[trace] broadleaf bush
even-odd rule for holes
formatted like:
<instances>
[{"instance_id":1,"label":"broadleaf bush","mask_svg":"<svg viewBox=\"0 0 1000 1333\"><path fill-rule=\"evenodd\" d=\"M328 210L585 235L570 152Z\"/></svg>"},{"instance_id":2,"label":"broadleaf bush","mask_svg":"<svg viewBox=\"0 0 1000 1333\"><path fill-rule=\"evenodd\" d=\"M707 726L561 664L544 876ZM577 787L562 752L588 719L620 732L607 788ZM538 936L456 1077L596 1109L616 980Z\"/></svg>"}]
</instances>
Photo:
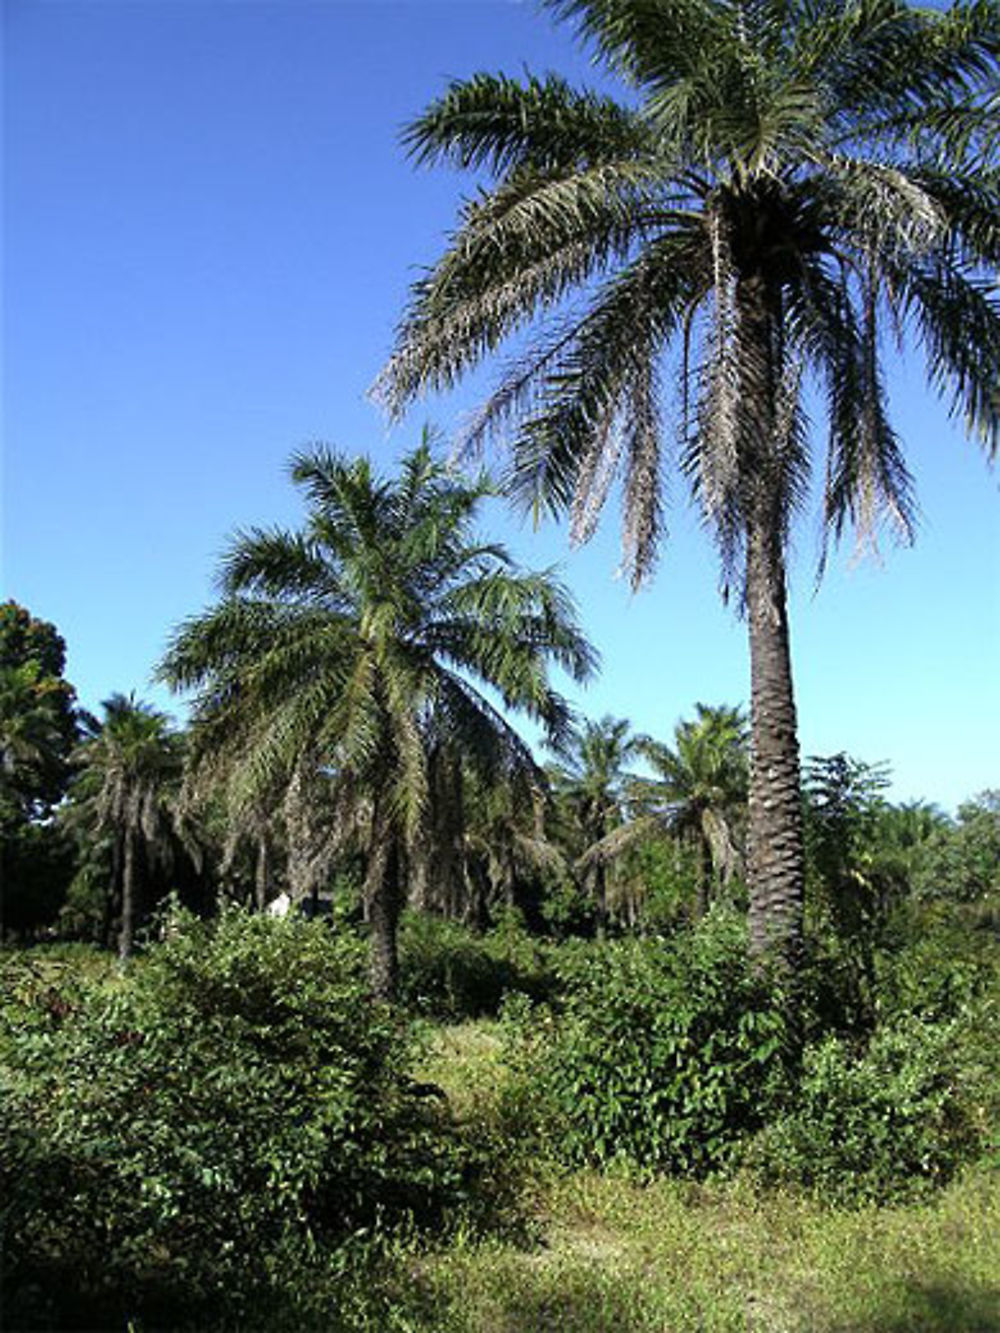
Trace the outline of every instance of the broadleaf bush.
<instances>
[{"instance_id":1,"label":"broadleaf bush","mask_svg":"<svg viewBox=\"0 0 1000 1333\"><path fill-rule=\"evenodd\" d=\"M996 1061L983 1061L984 1045L968 1025L958 1020L933 1023L909 1015L877 1029L866 1048L831 1034L807 1048L793 1104L762 1131L748 1152L747 1162L763 1182L802 1186L828 1203L848 1206L906 1200L949 1181L961 1167L981 1156L989 1145L992 1116L987 1102L996 1100Z\"/></svg>"},{"instance_id":2,"label":"broadleaf bush","mask_svg":"<svg viewBox=\"0 0 1000 1333\"><path fill-rule=\"evenodd\" d=\"M536 1009L526 1014L522 1004L508 1021L516 1029L512 1057L518 1071L510 1094L513 1115L523 1123L534 1122L535 1132L553 1155L571 1165L622 1162L646 1172L687 1172L700 1175L725 1168L733 1161L743 1140L759 1128L788 1090L789 1032L780 995L748 961L744 926L732 916L720 915L696 930L671 937L562 948L557 966L562 998L559 1010Z\"/></svg>"},{"instance_id":3,"label":"broadleaf bush","mask_svg":"<svg viewBox=\"0 0 1000 1333\"><path fill-rule=\"evenodd\" d=\"M488 932L478 933L459 923L425 915L410 914L403 921L400 936L401 969L400 1000L415 1012L450 1022L498 1014L507 994L523 993L538 1001L551 993L555 984L550 961L555 946L545 946L512 920Z\"/></svg>"},{"instance_id":4,"label":"broadleaf bush","mask_svg":"<svg viewBox=\"0 0 1000 1333\"><path fill-rule=\"evenodd\" d=\"M406 1228L438 1225L466 1196L470 1163L437 1099L417 1096L408 1074L413 1054L411 1032L395 1013L369 999L360 944L319 924L228 913L211 925L177 917L163 940L115 983L67 978L63 988L39 986L30 974L9 987L0 1025L0 1145L4 1222L4 1287L7 1318L16 1326L101 1327L132 1319L204 1328L229 1318L244 1326L304 1268L328 1260L338 1247Z\"/></svg>"}]
</instances>

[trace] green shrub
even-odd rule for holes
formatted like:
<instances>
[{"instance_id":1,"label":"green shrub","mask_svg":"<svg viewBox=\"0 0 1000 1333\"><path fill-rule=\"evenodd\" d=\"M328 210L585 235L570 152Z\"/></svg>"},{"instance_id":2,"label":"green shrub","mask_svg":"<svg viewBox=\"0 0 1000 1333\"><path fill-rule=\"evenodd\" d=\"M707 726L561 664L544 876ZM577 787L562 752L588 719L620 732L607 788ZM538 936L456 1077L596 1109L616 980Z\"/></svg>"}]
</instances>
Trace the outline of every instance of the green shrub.
<instances>
[{"instance_id":1,"label":"green shrub","mask_svg":"<svg viewBox=\"0 0 1000 1333\"><path fill-rule=\"evenodd\" d=\"M522 1019L512 1113L526 1119L533 1113L555 1156L572 1164L626 1161L644 1170L704 1173L726 1166L742 1138L759 1127L786 1083L787 1027L778 997L748 964L744 927L734 919L720 915L695 931L666 940L627 941L562 949L557 970L565 992L562 1012L538 1011Z\"/></svg>"},{"instance_id":2,"label":"green shrub","mask_svg":"<svg viewBox=\"0 0 1000 1333\"><path fill-rule=\"evenodd\" d=\"M548 969L547 951L514 920L481 935L458 923L426 915L410 914L404 919L400 933L400 1000L413 1011L448 1021L497 1015L507 992L522 992L538 999L552 991L553 979Z\"/></svg>"},{"instance_id":3,"label":"green shrub","mask_svg":"<svg viewBox=\"0 0 1000 1333\"><path fill-rule=\"evenodd\" d=\"M167 935L116 984L68 980L61 988L26 982L9 989L0 1027L0 1148L5 1230L5 1298L8 1318L18 1326L95 1327L135 1318L205 1327L224 1317L243 1324L308 1266L326 1262L334 1247L402 1225L436 1224L463 1195L467 1164L435 1099L416 1096L408 1077L412 1041L397 1016L368 998L361 947L318 924L226 913L213 926L178 918Z\"/></svg>"},{"instance_id":4,"label":"green shrub","mask_svg":"<svg viewBox=\"0 0 1000 1333\"><path fill-rule=\"evenodd\" d=\"M968 1043L969 1029L960 1022L928 1023L910 1016L877 1030L866 1050L859 1052L847 1042L831 1035L807 1049L793 1107L761 1132L748 1154L749 1163L764 1181L801 1184L828 1202L848 1205L904 1199L950 1179L959 1167L977 1157L988 1143L989 1123L982 1100L988 1074Z\"/></svg>"},{"instance_id":5,"label":"green shrub","mask_svg":"<svg viewBox=\"0 0 1000 1333\"><path fill-rule=\"evenodd\" d=\"M995 930L969 920L969 909L945 903L913 904L896 914L894 946L878 957L878 1008L884 1022L909 1013L931 1021L963 1017L990 995L1000 998L1000 938Z\"/></svg>"}]
</instances>

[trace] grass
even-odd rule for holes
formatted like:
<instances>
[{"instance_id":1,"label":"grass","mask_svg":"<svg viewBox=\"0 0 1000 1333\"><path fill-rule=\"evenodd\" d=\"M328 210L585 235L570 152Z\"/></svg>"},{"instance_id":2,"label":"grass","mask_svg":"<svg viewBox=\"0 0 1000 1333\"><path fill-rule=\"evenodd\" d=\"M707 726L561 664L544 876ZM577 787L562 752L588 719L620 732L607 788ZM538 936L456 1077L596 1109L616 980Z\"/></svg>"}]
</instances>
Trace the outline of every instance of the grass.
<instances>
[{"instance_id":1,"label":"grass","mask_svg":"<svg viewBox=\"0 0 1000 1333\"><path fill-rule=\"evenodd\" d=\"M501 1245L457 1246L425 1262L418 1273L433 1314L421 1327L451 1333L533 1333L551 1329L574 1333L737 1333L982 1333L1000 1329L1000 1211L995 1182L979 1176L953 1187L931 1206L838 1214L789 1196L756 1197L742 1185L707 1190L665 1182L645 1189L626 1181L578 1174L550 1188L544 1245L532 1253Z\"/></svg>"},{"instance_id":2,"label":"grass","mask_svg":"<svg viewBox=\"0 0 1000 1333\"><path fill-rule=\"evenodd\" d=\"M530 1204L535 1213L534 1244L460 1237L438 1253L411 1254L402 1261L394 1295L393 1327L418 1333L989 1333L1000 1333L1000 1175L980 1169L920 1206L838 1211L793 1194L761 1194L742 1181L709 1186L666 1180L645 1187L628 1178L588 1173L543 1178ZM492 1116L503 1081L502 1044L495 1023L475 1023L436 1029L423 1073L443 1087L460 1119Z\"/></svg>"},{"instance_id":3,"label":"grass","mask_svg":"<svg viewBox=\"0 0 1000 1333\"><path fill-rule=\"evenodd\" d=\"M645 1185L622 1174L559 1173L541 1163L535 1165L516 1203L524 1225L506 1225L504 1201L491 1208L488 1228L462 1230L434 1248L416 1239L389 1242L387 1253L359 1238L358 1251L332 1257L330 1269L289 1285L288 1300L247 1326L273 1333L628 1333L1000 1333L1000 1171L980 1167L921 1205L841 1211L796 1194L758 1191L746 1180L704 1185L668 1179ZM499 1173L519 1182L525 1150L505 1120L503 1093L507 1078L502 1025L482 1020L451 1025L425 1024L425 1054L414 1076L442 1088L455 1116L489 1159L507 1152ZM45 994L77 965L115 985L119 977L113 958L57 949L7 961L9 983Z\"/></svg>"}]
</instances>

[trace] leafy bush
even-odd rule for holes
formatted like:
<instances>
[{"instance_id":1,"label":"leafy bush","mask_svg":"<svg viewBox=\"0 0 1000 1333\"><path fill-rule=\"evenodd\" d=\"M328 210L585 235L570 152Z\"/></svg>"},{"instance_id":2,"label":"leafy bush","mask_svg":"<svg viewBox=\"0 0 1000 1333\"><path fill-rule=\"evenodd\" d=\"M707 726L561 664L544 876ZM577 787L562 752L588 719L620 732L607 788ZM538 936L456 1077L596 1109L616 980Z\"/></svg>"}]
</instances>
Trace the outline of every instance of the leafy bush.
<instances>
[{"instance_id":1,"label":"leafy bush","mask_svg":"<svg viewBox=\"0 0 1000 1333\"><path fill-rule=\"evenodd\" d=\"M878 1007L884 1021L910 1013L930 1021L962 1017L991 995L1000 997L1000 936L993 930L970 921L971 909L941 902L930 904L911 904L896 914L894 946L878 958Z\"/></svg>"},{"instance_id":2,"label":"leafy bush","mask_svg":"<svg viewBox=\"0 0 1000 1333\"><path fill-rule=\"evenodd\" d=\"M977 1157L986 1145L990 1121L982 1101L989 1075L967 1043L968 1030L961 1022L929 1023L905 1017L876 1031L867 1049L859 1053L848 1042L831 1035L808 1048L793 1107L760 1133L747 1158L764 1181L799 1183L833 1204L882 1202L909 1197L948 1180L961 1165Z\"/></svg>"},{"instance_id":3,"label":"leafy bush","mask_svg":"<svg viewBox=\"0 0 1000 1333\"><path fill-rule=\"evenodd\" d=\"M416 1012L451 1021L497 1014L507 992L522 992L538 999L551 992L554 980L548 968L547 951L514 920L484 934L476 934L466 926L425 915L410 915L404 920L400 934L401 971L400 998L405 1005Z\"/></svg>"},{"instance_id":4,"label":"leafy bush","mask_svg":"<svg viewBox=\"0 0 1000 1333\"><path fill-rule=\"evenodd\" d=\"M945 899L957 902L972 903L994 898L1000 891L1000 791L986 791L959 806L957 824L938 830L923 847L916 867L915 888L918 896L926 900Z\"/></svg>"},{"instance_id":5,"label":"leafy bush","mask_svg":"<svg viewBox=\"0 0 1000 1333\"><path fill-rule=\"evenodd\" d=\"M231 914L211 926L180 918L126 977L111 984L86 979L55 986L30 974L4 989L9 998L0 1020L2 1193L5 1200L5 1294L8 1318L19 1326L95 1327L136 1317L205 1327L217 1314L243 1323L303 1267L320 1262L333 1246L404 1223L435 1224L462 1195L466 1163L434 1098L417 1097L407 1075L412 1043L400 1019L368 998L360 947L315 923Z\"/></svg>"},{"instance_id":6,"label":"leafy bush","mask_svg":"<svg viewBox=\"0 0 1000 1333\"><path fill-rule=\"evenodd\" d=\"M624 941L604 946L564 947L557 970L565 992L563 1012L538 1011L522 1019L518 1083L511 1095L522 1118L532 1106L555 1155L571 1163L607 1163L621 1159L651 1171L688 1171L700 1174L726 1166L741 1139L761 1125L786 1082L787 1028L779 998L748 964L744 927L732 917L716 916L696 931L665 940Z\"/></svg>"}]
</instances>

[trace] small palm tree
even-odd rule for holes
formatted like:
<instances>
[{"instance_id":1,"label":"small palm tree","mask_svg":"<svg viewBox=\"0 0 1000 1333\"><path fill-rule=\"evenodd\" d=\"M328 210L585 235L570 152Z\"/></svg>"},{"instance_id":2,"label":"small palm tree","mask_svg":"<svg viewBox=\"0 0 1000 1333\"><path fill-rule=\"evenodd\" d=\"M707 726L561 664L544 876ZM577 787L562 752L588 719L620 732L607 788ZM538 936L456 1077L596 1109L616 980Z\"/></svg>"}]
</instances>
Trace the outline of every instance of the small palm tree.
<instances>
[{"instance_id":1,"label":"small palm tree","mask_svg":"<svg viewBox=\"0 0 1000 1333\"><path fill-rule=\"evenodd\" d=\"M749 626L752 736L748 864L752 945L790 963L800 951L804 871L798 745L787 614L786 557L790 525L809 493L810 439L803 388L811 379L828 420L823 519L835 538L849 523L872 542L883 520L909 538L913 508L910 477L888 414L882 354L895 338L912 338L926 355L929 377L994 455L1000 433L1000 134L1000 7L995 0L971 0L942 11L886 0L544 0L558 18L568 19L629 88L628 103L572 89L558 77L515 79L483 73L453 85L407 131L407 144L418 163L444 163L492 175L493 186L466 205L445 255L418 283L376 393L394 416L425 390L450 388L467 370L535 321L537 329L464 437L469 449L502 436L512 451L510 491L529 508L570 515L573 538L587 539L617 476L622 482L625 558L636 583L651 575L663 528L662 495L674 437L683 437L678 461L719 544L724 593L734 592ZM676 383L678 430L665 422L667 380Z\"/></svg>"},{"instance_id":2,"label":"small palm tree","mask_svg":"<svg viewBox=\"0 0 1000 1333\"><path fill-rule=\"evenodd\" d=\"M562 752L562 765L554 770L555 790L570 810L582 844L580 867L595 908L598 934L602 936L606 928L608 912L608 862L604 858L589 855L591 849L603 842L623 821L626 789L629 776L624 766L639 752L639 738L629 735L630 722L607 715L598 722L585 721Z\"/></svg>"},{"instance_id":3,"label":"small palm tree","mask_svg":"<svg viewBox=\"0 0 1000 1333\"><path fill-rule=\"evenodd\" d=\"M107 836L111 842L113 893L120 901L119 957L124 961L132 954L137 905L138 859L142 854L147 865L171 862L174 840L184 829L177 800L184 761L183 737L171 729L169 717L148 705L118 693L103 702L104 718L73 753L78 772L72 787L67 823L94 840Z\"/></svg>"},{"instance_id":4,"label":"small palm tree","mask_svg":"<svg viewBox=\"0 0 1000 1333\"><path fill-rule=\"evenodd\" d=\"M740 835L745 819L748 780L745 721L739 709L696 704L697 719L677 724L674 749L647 736L636 738L635 749L646 760L657 776L631 778L627 785L627 817L601 840L594 843L581 858L584 867L615 864L634 848L651 839L667 835L695 846L698 869L697 915L704 915L710 905L713 884L726 884L743 869Z\"/></svg>"},{"instance_id":5,"label":"small palm tree","mask_svg":"<svg viewBox=\"0 0 1000 1333\"><path fill-rule=\"evenodd\" d=\"M228 749L237 758L246 800L321 773L327 781L327 827L330 844L361 840L367 857L365 892L372 939L372 986L377 996L392 997L397 979L396 930L408 870L434 798L432 756L450 752L494 780L515 769L534 767L529 750L484 690L493 690L505 706L535 719L557 740L568 728L569 709L549 684L548 667L557 664L579 681L591 673L595 656L576 626L567 593L550 575L517 571L503 547L476 539L471 525L482 499L492 491L487 479L464 481L433 460L428 438L404 459L398 479L379 478L367 458L347 459L322 449L294 458L291 477L305 491L310 510L303 532L253 530L237 537L222 568L223 602L180 628L162 664L162 675L176 688L195 688L194 730L201 753Z\"/></svg>"},{"instance_id":6,"label":"small palm tree","mask_svg":"<svg viewBox=\"0 0 1000 1333\"><path fill-rule=\"evenodd\" d=\"M673 749L651 738L643 738L640 751L656 773L656 778L636 780L631 792L636 808L672 835L691 841L697 850L699 868L697 914L702 917L708 910L714 885L729 883L742 869L741 833L745 820L748 784L747 725L741 709L696 704L696 719L677 724Z\"/></svg>"}]
</instances>

